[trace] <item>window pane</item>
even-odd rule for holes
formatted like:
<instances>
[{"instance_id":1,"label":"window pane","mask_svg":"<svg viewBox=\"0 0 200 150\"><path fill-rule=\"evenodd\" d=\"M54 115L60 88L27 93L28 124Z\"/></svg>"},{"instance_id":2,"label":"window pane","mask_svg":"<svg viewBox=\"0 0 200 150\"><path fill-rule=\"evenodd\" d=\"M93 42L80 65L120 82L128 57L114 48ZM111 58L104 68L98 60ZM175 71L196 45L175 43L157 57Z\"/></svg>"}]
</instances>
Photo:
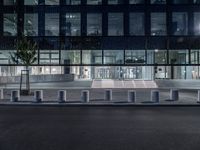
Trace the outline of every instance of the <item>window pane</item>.
<instances>
[{"instance_id":1,"label":"window pane","mask_svg":"<svg viewBox=\"0 0 200 150\"><path fill-rule=\"evenodd\" d=\"M167 62L167 50L157 50L153 51L155 52L155 64L166 64Z\"/></svg>"},{"instance_id":2,"label":"window pane","mask_svg":"<svg viewBox=\"0 0 200 150\"><path fill-rule=\"evenodd\" d=\"M172 22L173 20L172 24L173 22L173 35L187 35L188 31L188 18L187 13L173 13L172 18L173 16Z\"/></svg>"},{"instance_id":3,"label":"window pane","mask_svg":"<svg viewBox=\"0 0 200 150\"><path fill-rule=\"evenodd\" d=\"M188 54L188 50L169 50L169 63L172 64L187 64L188 62L188 57L189 59Z\"/></svg>"},{"instance_id":4,"label":"window pane","mask_svg":"<svg viewBox=\"0 0 200 150\"><path fill-rule=\"evenodd\" d=\"M10 53L13 53L17 51L13 50L0 50L0 64L14 64L10 56Z\"/></svg>"},{"instance_id":5,"label":"window pane","mask_svg":"<svg viewBox=\"0 0 200 150\"><path fill-rule=\"evenodd\" d=\"M166 4L166 0L151 0L151 4Z\"/></svg>"},{"instance_id":6,"label":"window pane","mask_svg":"<svg viewBox=\"0 0 200 150\"><path fill-rule=\"evenodd\" d=\"M96 35L100 35L98 36L102 35L102 15L100 14L87 14L87 35L93 36Z\"/></svg>"},{"instance_id":7,"label":"window pane","mask_svg":"<svg viewBox=\"0 0 200 150\"><path fill-rule=\"evenodd\" d=\"M39 56L40 60L40 64L59 64L59 50L40 50L40 58Z\"/></svg>"},{"instance_id":8,"label":"window pane","mask_svg":"<svg viewBox=\"0 0 200 150\"><path fill-rule=\"evenodd\" d=\"M109 13L108 16L108 35L111 36L120 36L124 34L123 27L124 29L123 22L123 14L121 13Z\"/></svg>"},{"instance_id":9,"label":"window pane","mask_svg":"<svg viewBox=\"0 0 200 150\"><path fill-rule=\"evenodd\" d=\"M199 50L191 50L190 56L191 62L191 64L199 64L200 52Z\"/></svg>"},{"instance_id":10,"label":"window pane","mask_svg":"<svg viewBox=\"0 0 200 150\"><path fill-rule=\"evenodd\" d=\"M4 31L4 36L15 36L17 33L17 15L15 14L4 14L4 26L3 33Z\"/></svg>"},{"instance_id":11,"label":"window pane","mask_svg":"<svg viewBox=\"0 0 200 150\"><path fill-rule=\"evenodd\" d=\"M16 0L4 0L3 3L4 1L4 5L15 5L16 4Z\"/></svg>"},{"instance_id":12,"label":"window pane","mask_svg":"<svg viewBox=\"0 0 200 150\"><path fill-rule=\"evenodd\" d=\"M104 50L104 64L123 64L124 62L124 55L123 52L124 54L123 50Z\"/></svg>"},{"instance_id":13,"label":"window pane","mask_svg":"<svg viewBox=\"0 0 200 150\"><path fill-rule=\"evenodd\" d=\"M60 0L45 0L45 5L59 5Z\"/></svg>"},{"instance_id":14,"label":"window pane","mask_svg":"<svg viewBox=\"0 0 200 150\"><path fill-rule=\"evenodd\" d=\"M173 4L187 4L188 2L188 0L172 0Z\"/></svg>"},{"instance_id":15,"label":"window pane","mask_svg":"<svg viewBox=\"0 0 200 150\"><path fill-rule=\"evenodd\" d=\"M200 0L193 0L193 3L196 4L200 4Z\"/></svg>"},{"instance_id":16,"label":"window pane","mask_svg":"<svg viewBox=\"0 0 200 150\"><path fill-rule=\"evenodd\" d=\"M81 20L80 13L66 13L65 17L64 15L65 23L64 27L65 35L68 36L80 36L81 32L80 26L81 22Z\"/></svg>"},{"instance_id":17,"label":"window pane","mask_svg":"<svg viewBox=\"0 0 200 150\"><path fill-rule=\"evenodd\" d=\"M80 64L80 50L61 50L61 63L64 64L68 65L71 64Z\"/></svg>"},{"instance_id":18,"label":"window pane","mask_svg":"<svg viewBox=\"0 0 200 150\"><path fill-rule=\"evenodd\" d=\"M59 34L59 14L45 14L45 35L48 36L58 36Z\"/></svg>"},{"instance_id":19,"label":"window pane","mask_svg":"<svg viewBox=\"0 0 200 150\"><path fill-rule=\"evenodd\" d=\"M101 5L102 4L102 0L87 0L87 4L94 5Z\"/></svg>"},{"instance_id":20,"label":"window pane","mask_svg":"<svg viewBox=\"0 0 200 150\"><path fill-rule=\"evenodd\" d=\"M200 35L200 13L199 12L197 13L198 12L194 13L194 34L196 35Z\"/></svg>"},{"instance_id":21,"label":"window pane","mask_svg":"<svg viewBox=\"0 0 200 150\"><path fill-rule=\"evenodd\" d=\"M102 50L83 50L82 53L82 64L102 64Z\"/></svg>"},{"instance_id":22,"label":"window pane","mask_svg":"<svg viewBox=\"0 0 200 150\"><path fill-rule=\"evenodd\" d=\"M123 0L108 0L108 4L123 4Z\"/></svg>"},{"instance_id":23,"label":"window pane","mask_svg":"<svg viewBox=\"0 0 200 150\"><path fill-rule=\"evenodd\" d=\"M38 14L25 14L24 17L24 34L30 36L37 36L38 34Z\"/></svg>"},{"instance_id":24,"label":"window pane","mask_svg":"<svg viewBox=\"0 0 200 150\"><path fill-rule=\"evenodd\" d=\"M144 0L129 0L129 3L132 4L144 4Z\"/></svg>"},{"instance_id":25,"label":"window pane","mask_svg":"<svg viewBox=\"0 0 200 150\"><path fill-rule=\"evenodd\" d=\"M69 5L80 5L81 4L81 0L66 0L66 4Z\"/></svg>"},{"instance_id":26,"label":"window pane","mask_svg":"<svg viewBox=\"0 0 200 150\"><path fill-rule=\"evenodd\" d=\"M130 20L129 18L130 22L130 30L129 28L130 32L130 35L144 35L144 22L145 18L144 17L144 13L130 13Z\"/></svg>"},{"instance_id":27,"label":"window pane","mask_svg":"<svg viewBox=\"0 0 200 150\"><path fill-rule=\"evenodd\" d=\"M151 35L155 36L160 35L166 35L166 14L164 13L151 13Z\"/></svg>"},{"instance_id":28,"label":"window pane","mask_svg":"<svg viewBox=\"0 0 200 150\"><path fill-rule=\"evenodd\" d=\"M146 63L145 54L145 50L126 50L125 53L125 63L128 64L144 64Z\"/></svg>"},{"instance_id":29,"label":"window pane","mask_svg":"<svg viewBox=\"0 0 200 150\"><path fill-rule=\"evenodd\" d=\"M40 0L24 0L24 4L27 5L38 5L38 1Z\"/></svg>"}]
</instances>

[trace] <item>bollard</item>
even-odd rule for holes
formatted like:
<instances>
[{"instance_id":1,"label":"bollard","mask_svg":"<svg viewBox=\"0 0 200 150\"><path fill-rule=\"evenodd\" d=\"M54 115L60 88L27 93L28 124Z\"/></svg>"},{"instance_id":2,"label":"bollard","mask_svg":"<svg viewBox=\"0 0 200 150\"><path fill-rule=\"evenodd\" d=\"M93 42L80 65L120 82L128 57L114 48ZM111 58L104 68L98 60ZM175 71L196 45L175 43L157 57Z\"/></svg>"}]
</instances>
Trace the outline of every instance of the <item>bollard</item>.
<instances>
[{"instance_id":1,"label":"bollard","mask_svg":"<svg viewBox=\"0 0 200 150\"><path fill-rule=\"evenodd\" d=\"M89 90L85 90L81 91L81 101L88 103L89 101Z\"/></svg>"},{"instance_id":2,"label":"bollard","mask_svg":"<svg viewBox=\"0 0 200 150\"><path fill-rule=\"evenodd\" d=\"M62 103L66 101L66 91L64 90L59 90L58 93L58 102Z\"/></svg>"},{"instance_id":3,"label":"bollard","mask_svg":"<svg viewBox=\"0 0 200 150\"><path fill-rule=\"evenodd\" d=\"M136 91L132 90L129 90L128 93L128 102L132 102L135 103L136 101Z\"/></svg>"},{"instance_id":4,"label":"bollard","mask_svg":"<svg viewBox=\"0 0 200 150\"><path fill-rule=\"evenodd\" d=\"M37 90L35 91L34 92L34 100L37 102L41 102L43 99L43 90Z\"/></svg>"},{"instance_id":5,"label":"bollard","mask_svg":"<svg viewBox=\"0 0 200 150\"><path fill-rule=\"evenodd\" d=\"M3 89L1 89L0 92L1 92L0 99L4 99Z\"/></svg>"},{"instance_id":6,"label":"bollard","mask_svg":"<svg viewBox=\"0 0 200 150\"><path fill-rule=\"evenodd\" d=\"M179 100L179 91L176 89L171 89L170 92L170 100L176 101Z\"/></svg>"},{"instance_id":7,"label":"bollard","mask_svg":"<svg viewBox=\"0 0 200 150\"><path fill-rule=\"evenodd\" d=\"M152 90L151 93L151 101L154 102L159 103L159 91L157 90Z\"/></svg>"},{"instance_id":8,"label":"bollard","mask_svg":"<svg viewBox=\"0 0 200 150\"><path fill-rule=\"evenodd\" d=\"M111 101L112 99L112 90L111 89L107 89L106 91L105 89L105 100L107 101Z\"/></svg>"},{"instance_id":9,"label":"bollard","mask_svg":"<svg viewBox=\"0 0 200 150\"><path fill-rule=\"evenodd\" d=\"M200 103L200 90L198 90L198 96L197 103Z\"/></svg>"},{"instance_id":10,"label":"bollard","mask_svg":"<svg viewBox=\"0 0 200 150\"><path fill-rule=\"evenodd\" d=\"M10 98L11 102L16 102L20 100L20 96L19 92L20 94L19 90L12 90L11 93L11 100Z\"/></svg>"}]
</instances>

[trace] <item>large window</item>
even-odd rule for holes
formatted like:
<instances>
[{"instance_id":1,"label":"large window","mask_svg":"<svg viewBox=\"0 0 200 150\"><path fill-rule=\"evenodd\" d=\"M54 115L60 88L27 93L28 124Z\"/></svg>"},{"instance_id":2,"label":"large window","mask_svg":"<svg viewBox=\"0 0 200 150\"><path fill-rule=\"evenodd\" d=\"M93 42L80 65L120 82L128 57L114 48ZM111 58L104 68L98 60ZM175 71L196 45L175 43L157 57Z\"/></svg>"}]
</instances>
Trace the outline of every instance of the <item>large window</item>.
<instances>
[{"instance_id":1,"label":"large window","mask_svg":"<svg viewBox=\"0 0 200 150\"><path fill-rule=\"evenodd\" d=\"M80 64L81 59L79 58L81 58L80 55L80 50L61 50L61 63L64 64L68 65L71 64Z\"/></svg>"},{"instance_id":2,"label":"large window","mask_svg":"<svg viewBox=\"0 0 200 150\"><path fill-rule=\"evenodd\" d=\"M169 63L172 64L188 64L189 57L188 56L188 50L169 50Z\"/></svg>"},{"instance_id":3,"label":"large window","mask_svg":"<svg viewBox=\"0 0 200 150\"><path fill-rule=\"evenodd\" d=\"M102 50L83 50L82 53L82 64L102 64Z\"/></svg>"},{"instance_id":4,"label":"large window","mask_svg":"<svg viewBox=\"0 0 200 150\"><path fill-rule=\"evenodd\" d=\"M37 36L38 34L38 14L25 14L24 17L24 31L25 35L32 36Z\"/></svg>"},{"instance_id":5,"label":"large window","mask_svg":"<svg viewBox=\"0 0 200 150\"><path fill-rule=\"evenodd\" d=\"M59 5L60 0L45 0L45 5Z\"/></svg>"},{"instance_id":6,"label":"large window","mask_svg":"<svg viewBox=\"0 0 200 150\"><path fill-rule=\"evenodd\" d=\"M59 14L54 14L46 13L45 16L45 36L58 36L59 34Z\"/></svg>"},{"instance_id":7,"label":"large window","mask_svg":"<svg viewBox=\"0 0 200 150\"><path fill-rule=\"evenodd\" d=\"M190 55L191 64L199 64L200 52L199 50L191 50Z\"/></svg>"},{"instance_id":8,"label":"large window","mask_svg":"<svg viewBox=\"0 0 200 150\"><path fill-rule=\"evenodd\" d=\"M87 0L87 4L92 5L101 5L102 4L102 0Z\"/></svg>"},{"instance_id":9,"label":"large window","mask_svg":"<svg viewBox=\"0 0 200 150\"><path fill-rule=\"evenodd\" d=\"M123 50L104 50L104 64L123 64L124 62L124 54Z\"/></svg>"},{"instance_id":10,"label":"large window","mask_svg":"<svg viewBox=\"0 0 200 150\"><path fill-rule=\"evenodd\" d=\"M195 14L194 12L194 34L196 35L200 35L200 12L196 12Z\"/></svg>"},{"instance_id":11,"label":"large window","mask_svg":"<svg viewBox=\"0 0 200 150\"><path fill-rule=\"evenodd\" d=\"M145 31L144 27L145 29L144 22L145 18L144 17L144 13L130 13L130 20L129 18L130 23L129 28L130 26L129 32L130 30L130 35L144 35L144 29Z\"/></svg>"},{"instance_id":12,"label":"large window","mask_svg":"<svg viewBox=\"0 0 200 150\"><path fill-rule=\"evenodd\" d=\"M167 64L167 50L160 50L156 49L158 50L154 50L155 54L155 64Z\"/></svg>"},{"instance_id":13,"label":"large window","mask_svg":"<svg viewBox=\"0 0 200 150\"><path fill-rule=\"evenodd\" d=\"M128 64L145 64L146 62L145 54L145 50L126 50L125 53L125 63Z\"/></svg>"},{"instance_id":14,"label":"large window","mask_svg":"<svg viewBox=\"0 0 200 150\"><path fill-rule=\"evenodd\" d=\"M27 5L38 5L39 0L24 0L24 4Z\"/></svg>"},{"instance_id":15,"label":"large window","mask_svg":"<svg viewBox=\"0 0 200 150\"><path fill-rule=\"evenodd\" d=\"M108 16L108 35L111 36L122 36L124 33L123 27L124 29L123 20L123 13L109 13Z\"/></svg>"},{"instance_id":16,"label":"large window","mask_svg":"<svg viewBox=\"0 0 200 150\"><path fill-rule=\"evenodd\" d=\"M4 1L4 5L15 5L16 4L16 0L4 0L3 3Z\"/></svg>"},{"instance_id":17,"label":"large window","mask_svg":"<svg viewBox=\"0 0 200 150\"><path fill-rule=\"evenodd\" d=\"M59 50L40 50L40 55L39 59L40 57L39 63L42 64L59 64Z\"/></svg>"},{"instance_id":18,"label":"large window","mask_svg":"<svg viewBox=\"0 0 200 150\"><path fill-rule=\"evenodd\" d=\"M166 4L166 0L151 0L151 4Z\"/></svg>"},{"instance_id":19,"label":"large window","mask_svg":"<svg viewBox=\"0 0 200 150\"><path fill-rule=\"evenodd\" d=\"M151 35L156 36L162 35L166 35L166 13L151 13Z\"/></svg>"},{"instance_id":20,"label":"large window","mask_svg":"<svg viewBox=\"0 0 200 150\"><path fill-rule=\"evenodd\" d=\"M93 36L102 35L102 15L100 14L87 14L87 35Z\"/></svg>"},{"instance_id":21,"label":"large window","mask_svg":"<svg viewBox=\"0 0 200 150\"><path fill-rule=\"evenodd\" d=\"M13 62L11 58L10 53L14 53L16 51L12 50L0 50L0 64L13 64Z\"/></svg>"},{"instance_id":22,"label":"large window","mask_svg":"<svg viewBox=\"0 0 200 150\"><path fill-rule=\"evenodd\" d=\"M66 5L80 5L81 4L81 0L66 0Z\"/></svg>"},{"instance_id":23,"label":"large window","mask_svg":"<svg viewBox=\"0 0 200 150\"><path fill-rule=\"evenodd\" d=\"M80 28L81 24L81 20L80 13L66 13L66 15L64 15L65 22L63 23L65 23L64 26L65 35L68 36L80 36L81 32L81 26Z\"/></svg>"},{"instance_id":24,"label":"large window","mask_svg":"<svg viewBox=\"0 0 200 150\"><path fill-rule=\"evenodd\" d=\"M123 0L108 0L108 4L123 4Z\"/></svg>"},{"instance_id":25,"label":"large window","mask_svg":"<svg viewBox=\"0 0 200 150\"><path fill-rule=\"evenodd\" d=\"M129 0L129 4L144 4L145 2L145 0Z\"/></svg>"},{"instance_id":26,"label":"large window","mask_svg":"<svg viewBox=\"0 0 200 150\"><path fill-rule=\"evenodd\" d=\"M188 31L188 18L187 13L183 12L175 12L177 13L173 13L172 16L173 17L172 19L173 29L172 27L173 31L173 35L187 35Z\"/></svg>"},{"instance_id":27,"label":"large window","mask_svg":"<svg viewBox=\"0 0 200 150\"><path fill-rule=\"evenodd\" d=\"M4 19L4 23L3 30L4 36L15 36L17 33L17 15L15 14L5 14L3 15Z\"/></svg>"}]
</instances>

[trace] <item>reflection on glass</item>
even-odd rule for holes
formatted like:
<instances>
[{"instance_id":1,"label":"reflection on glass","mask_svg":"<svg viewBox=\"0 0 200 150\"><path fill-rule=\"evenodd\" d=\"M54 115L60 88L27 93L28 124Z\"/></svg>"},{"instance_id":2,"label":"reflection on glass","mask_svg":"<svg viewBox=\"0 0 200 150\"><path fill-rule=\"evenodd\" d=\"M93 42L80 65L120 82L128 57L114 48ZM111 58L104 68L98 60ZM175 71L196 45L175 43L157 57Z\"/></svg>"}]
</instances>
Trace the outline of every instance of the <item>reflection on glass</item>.
<instances>
[{"instance_id":1,"label":"reflection on glass","mask_svg":"<svg viewBox=\"0 0 200 150\"><path fill-rule=\"evenodd\" d=\"M80 36L81 32L80 29L81 31L80 27L81 29L80 25L81 27L81 18L80 13L66 13L66 15L64 17L65 21L64 24L65 22L64 27L65 35L68 36Z\"/></svg>"},{"instance_id":2,"label":"reflection on glass","mask_svg":"<svg viewBox=\"0 0 200 150\"><path fill-rule=\"evenodd\" d=\"M92 36L98 36L102 35L102 15L100 14L96 14L92 13L94 14L87 14L87 35Z\"/></svg>"},{"instance_id":3,"label":"reflection on glass","mask_svg":"<svg viewBox=\"0 0 200 150\"><path fill-rule=\"evenodd\" d=\"M129 4L144 4L145 1L143 0L129 0Z\"/></svg>"},{"instance_id":4,"label":"reflection on glass","mask_svg":"<svg viewBox=\"0 0 200 150\"><path fill-rule=\"evenodd\" d=\"M17 15L15 14L5 14L3 15L4 19L4 23L3 23L4 25L3 28L4 26L3 30L4 36L15 36L17 33Z\"/></svg>"},{"instance_id":5,"label":"reflection on glass","mask_svg":"<svg viewBox=\"0 0 200 150\"><path fill-rule=\"evenodd\" d=\"M130 35L144 35L145 26L144 24L145 16L144 18L144 13L130 13L130 19L129 17L130 24L129 28L130 26L129 32L130 30Z\"/></svg>"},{"instance_id":6,"label":"reflection on glass","mask_svg":"<svg viewBox=\"0 0 200 150\"><path fill-rule=\"evenodd\" d=\"M25 14L24 17L24 34L30 36L37 36L38 34L38 14Z\"/></svg>"},{"instance_id":7,"label":"reflection on glass","mask_svg":"<svg viewBox=\"0 0 200 150\"><path fill-rule=\"evenodd\" d=\"M92 5L101 5L102 4L102 0L87 0L87 4Z\"/></svg>"},{"instance_id":8,"label":"reflection on glass","mask_svg":"<svg viewBox=\"0 0 200 150\"><path fill-rule=\"evenodd\" d=\"M160 35L166 35L166 13L151 13L151 35L155 36Z\"/></svg>"},{"instance_id":9,"label":"reflection on glass","mask_svg":"<svg viewBox=\"0 0 200 150\"><path fill-rule=\"evenodd\" d=\"M123 27L124 29L123 23L124 19L123 18L123 13L109 13L108 16L108 35L111 36L122 36L124 33Z\"/></svg>"},{"instance_id":10,"label":"reflection on glass","mask_svg":"<svg viewBox=\"0 0 200 150\"><path fill-rule=\"evenodd\" d=\"M80 5L81 4L81 0L66 0L66 5Z\"/></svg>"},{"instance_id":11,"label":"reflection on glass","mask_svg":"<svg viewBox=\"0 0 200 150\"><path fill-rule=\"evenodd\" d=\"M173 28L173 35L187 35L188 29L188 16L186 12L177 12L172 14L173 20L172 18Z\"/></svg>"},{"instance_id":12,"label":"reflection on glass","mask_svg":"<svg viewBox=\"0 0 200 150\"><path fill-rule=\"evenodd\" d=\"M45 16L45 35L48 36L58 36L59 34L59 14L54 14L46 13Z\"/></svg>"},{"instance_id":13,"label":"reflection on glass","mask_svg":"<svg viewBox=\"0 0 200 150\"><path fill-rule=\"evenodd\" d=\"M123 64L124 62L124 55L123 50L104 50L104 64Z\"/></svg>"},{"instance_id":14,"label":"reflection on glass","mask_svg":"<svg viewBox=\"0 0 200 150\"><path fill-rule=\"evenodd\" d=\"M102 50L83 50L82 53L82 64L102 64Z\"/></svg>"}]
</instances>

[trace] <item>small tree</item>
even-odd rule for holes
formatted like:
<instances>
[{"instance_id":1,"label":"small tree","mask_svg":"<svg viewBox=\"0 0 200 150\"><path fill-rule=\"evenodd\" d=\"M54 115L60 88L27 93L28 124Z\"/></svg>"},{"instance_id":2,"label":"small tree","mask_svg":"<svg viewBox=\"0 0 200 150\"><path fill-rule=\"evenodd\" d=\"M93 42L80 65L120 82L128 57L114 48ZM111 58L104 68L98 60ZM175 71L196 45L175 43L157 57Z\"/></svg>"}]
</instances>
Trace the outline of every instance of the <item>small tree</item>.
<instances>
[{"instance_id":1,"label":"small tree","mask_svg":"<svg viewBox=\"0 0 200 150\"><path fill-rule=\"evenodd\" d=\"M18 40L16 41L15 46L17 51L12 53L10 53L11 59L14 63L19 64L23 66L25 66L26 69L25 70L21 70L20 90L20 93L22 93L22 90L21 86L22 82L23 72L26 72L26 88L24 94L30 94L30 89L29 72L29 66L30 66L35 63L37 59L36 55L38 47L36 43L29 40L24 36L23 36Z\"/></svg>"}]
</instances>

